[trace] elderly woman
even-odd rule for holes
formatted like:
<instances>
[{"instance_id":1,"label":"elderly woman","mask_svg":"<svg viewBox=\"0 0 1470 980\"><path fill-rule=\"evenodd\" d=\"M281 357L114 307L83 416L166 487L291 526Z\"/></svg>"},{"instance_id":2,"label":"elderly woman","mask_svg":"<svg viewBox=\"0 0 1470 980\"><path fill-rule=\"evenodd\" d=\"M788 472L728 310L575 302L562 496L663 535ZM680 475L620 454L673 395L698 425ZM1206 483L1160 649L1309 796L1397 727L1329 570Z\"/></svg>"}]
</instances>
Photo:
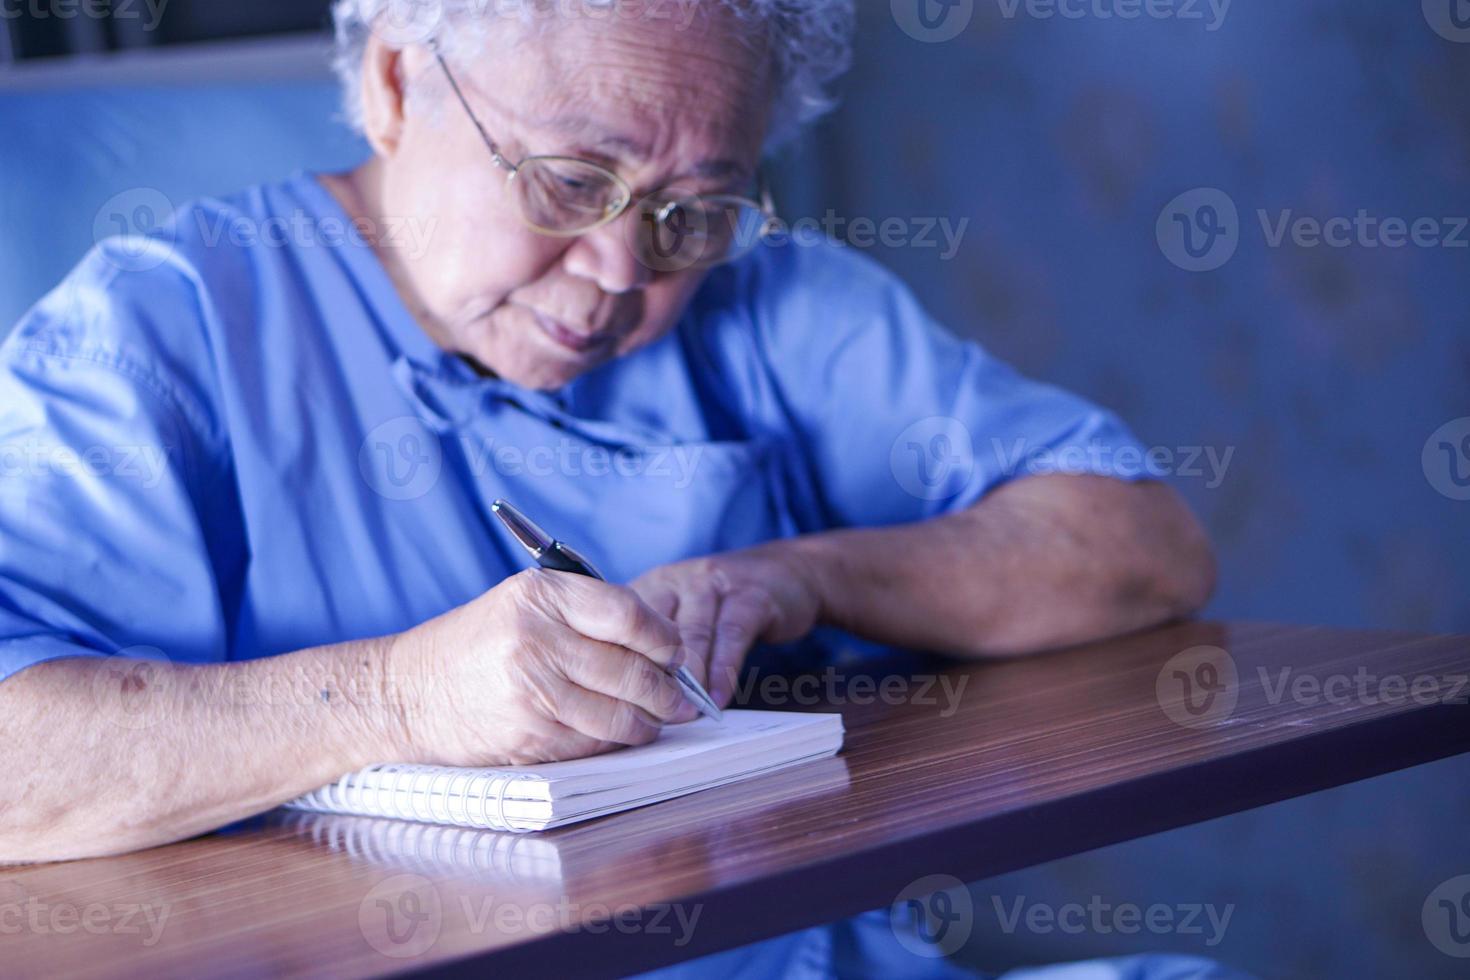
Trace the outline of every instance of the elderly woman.
<instances>
[{"instance_id":1,"label":"elderly woman","mask_svg":"<svg viewBox=\"0 0 1470 980\"><path fill-rule=\"evenodd\" d=\"M930 321L903 285L870 261L832 245L783 238L760 177L762 157L823 111L849 51L852 0L707 0L677 5L613 5L415 4L410 14L342 0L336 10L348 109L374 153L352 173L305 175L183 208L150 238L104 241L19 324L0 352L0 438L82 466L41 466L0 493L0 781L27 789L6 802L0 861L66 859L144 848L217 828L380 760L483 766L572 758L644 742L693 713L661 667L683 660L727 704L742 666L819 666L839 636L972 658L1003 657L1133 630L1196 610L1213 587L1210 547L1172 491L1106 465L1136 443L1116 419L1075 397L1028 381ZM488 512L496 497L509 498L584 549L614 584L534 570ZM84 463L94 448L128 449L156 465L98 473ZM836 955L830 936L762 955ZM360 233L333 245L301 230L351 224ZM1038 458L1073 460L1063 472L1035 473Z\"/></svg>"}]
</instances>

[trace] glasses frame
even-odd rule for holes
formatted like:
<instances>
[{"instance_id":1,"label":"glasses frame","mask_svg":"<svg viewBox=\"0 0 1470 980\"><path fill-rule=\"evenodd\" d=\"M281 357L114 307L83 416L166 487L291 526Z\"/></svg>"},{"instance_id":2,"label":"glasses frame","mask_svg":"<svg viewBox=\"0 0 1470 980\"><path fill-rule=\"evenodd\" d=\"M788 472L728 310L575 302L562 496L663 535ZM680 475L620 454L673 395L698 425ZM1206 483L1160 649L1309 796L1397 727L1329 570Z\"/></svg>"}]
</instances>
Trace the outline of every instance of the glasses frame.
<instances>
[{"instance_id":1,"label":"glasses frame","mask_svg":"<svg viewBox=\"0 0 1470 980\"><path fill-rule=\"evenodd\" d=\"M530 155L515 163L503 155L496 140L491 136L474 111L442 54L435 48L430 48L456 97L480 136L497 168L506 172L508 186L516 181L527 164L540 162L577 164L607 177L620 192L615 204L606 208L603 216L593 224L575 231L567 231L543 227L532 221L518 203L517 212L523 223L532 230L545 236L570 239L580 237L616 221L635 205L633 189L619 174L604 166L581 158L558 155ZM688 194L668 200L653 214L659 223L671 231L677 231L668 222L678 207L691 199L738 203L751 208L765 218L756 244L770 236L779 222L771 190L762 171L758 177L758 200L736 194ZM711 267L731 262L749 252L752 247L703 265Z\"/></svg>"}]
</instances>

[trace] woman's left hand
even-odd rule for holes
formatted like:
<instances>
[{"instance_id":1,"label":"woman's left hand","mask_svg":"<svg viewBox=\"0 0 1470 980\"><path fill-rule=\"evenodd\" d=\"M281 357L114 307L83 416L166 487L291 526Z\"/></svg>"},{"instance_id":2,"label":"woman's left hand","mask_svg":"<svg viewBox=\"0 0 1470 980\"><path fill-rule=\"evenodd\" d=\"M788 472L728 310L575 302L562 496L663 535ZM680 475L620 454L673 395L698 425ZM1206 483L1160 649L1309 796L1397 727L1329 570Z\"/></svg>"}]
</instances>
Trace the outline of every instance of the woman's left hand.
<instances>
[{"instance_id":1,"label":"woman's left hand","mask_svg":"<svg viewBox=\"0 0 1470 980\"><path fill-rule=\"evenodd\" d=\"M730 704L744 659L755 643L789 643L805 637L819 621L821 603L811 570L788 541L778 541L739 551L690 560L652 569L630 585L654 610L675 621L688 652L687 666L722 708ZM693 720L698 712L687 702L674 722Z\"/></svg>"}]
</instances>

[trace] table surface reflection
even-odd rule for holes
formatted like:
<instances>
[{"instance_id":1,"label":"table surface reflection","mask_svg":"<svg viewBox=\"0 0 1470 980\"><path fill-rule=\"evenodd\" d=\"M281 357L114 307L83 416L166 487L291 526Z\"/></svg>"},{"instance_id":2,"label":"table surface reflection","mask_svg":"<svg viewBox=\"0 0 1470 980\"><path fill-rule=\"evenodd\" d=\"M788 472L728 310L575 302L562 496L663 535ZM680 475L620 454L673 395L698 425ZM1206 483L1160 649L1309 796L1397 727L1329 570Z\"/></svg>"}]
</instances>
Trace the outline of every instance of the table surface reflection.
<instances>
[{"instance_id":1,"label":"table surface reflection","mask_svg":"<svg viewBox=\"0 0 1470 980\"><path fill-rule=\"evenodd\" d=\"M376 975L417 971L483 974L486 970L621 974L675 962L885 905L915 879L941 873L969 881L1470 750L1470 714L1458 679L1470 673L1470 639L1257 624L1190 623L1014 662L956 666L888 688L831 676L800 690L838 697L809 709L842 711L849 734L839 757L550 833L517 835L280 811L238 829L128 856L0 870L0 974L9 975Z\"/></svg>"}]
</instances>

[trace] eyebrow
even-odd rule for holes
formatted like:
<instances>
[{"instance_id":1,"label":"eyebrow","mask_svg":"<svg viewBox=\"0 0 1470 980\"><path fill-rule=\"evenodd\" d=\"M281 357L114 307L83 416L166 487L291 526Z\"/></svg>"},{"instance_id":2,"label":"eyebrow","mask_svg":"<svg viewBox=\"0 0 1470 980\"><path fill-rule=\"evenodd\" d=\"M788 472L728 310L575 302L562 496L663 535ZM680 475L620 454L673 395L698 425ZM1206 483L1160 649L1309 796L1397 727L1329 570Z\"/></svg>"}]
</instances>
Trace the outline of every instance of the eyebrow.
<instances>
[{"instance_id":1,"label":"eyebrow","mask_svg":"<svg viewBox=\"0 0 1470 980\"><path fill-rule=\"evenodd\" d=\"M645 161L651 156L651 149L647 144L618 133L600 132L597 124L585 116L565 116L540 121L541 126L564 133L577 141L581 150L589 150L629 161ZM726 158L713 158L699 161L687 175L704 179L745 178L750 176L749 168L735 160Z\"/></svg>"}]
</instances>

